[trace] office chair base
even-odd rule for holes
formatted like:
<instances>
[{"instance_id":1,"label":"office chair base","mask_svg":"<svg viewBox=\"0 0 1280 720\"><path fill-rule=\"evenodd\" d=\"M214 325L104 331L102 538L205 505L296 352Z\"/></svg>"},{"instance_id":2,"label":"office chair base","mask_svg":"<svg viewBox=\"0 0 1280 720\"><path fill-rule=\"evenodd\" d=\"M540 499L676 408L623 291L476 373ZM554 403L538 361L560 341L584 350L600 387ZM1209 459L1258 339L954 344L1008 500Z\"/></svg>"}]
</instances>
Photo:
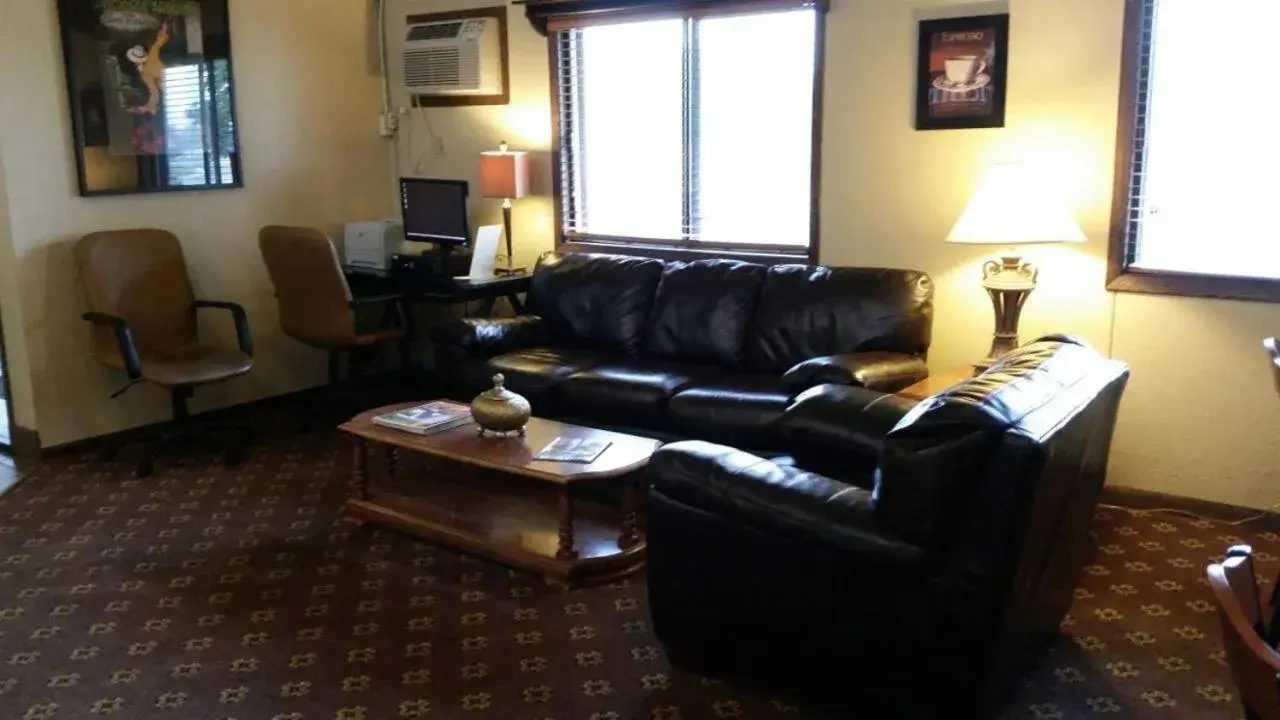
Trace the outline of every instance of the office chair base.
<instances>
[{"instance_id":1,"label":"office chair base","mask_svg":"<svg viewBox=\"0 0 1280 720\"><path fill-rule=\"evenodd\" d=\"M171 423L154 436L143 442L142 456L138 461L134 474L137 478L146 478L154 473L157 460L178 446L204 444L212 437L228 439L220 448L228 467L240 464L246 460L254 440L253 431L249 426L203 422L192 418L187 404L193 393L193 387L176 387L171 389L172 417ZM114 443L103 443L98 450L98 459L109 463L117 457L120 446Z\"/></svg>"},{"instance_id":2,"label":"office chair base","mask_svg":"<svg viewBox=\"0 0 1280 720\"><path fill-rule=\"evenodd\" d=\"M206 444L211 436L227 439L220 451L227 467L235 467L247 460L253 440L253 430L246 426L226 426L191 423L182 426L153 439L146 444L134 472L135 477L144 478L154 474L156 463L177 448L188 445Z\"/></svg>"},{"instance_id":3,"label":"office chair base","mask_svg":"<svg viewBox=\"0 0 1280 720\"><path fill-rule=\"evenodd\" d=\"M316 390L298 406L297 429L299 434L307 435L318 425L327 428L335 426L372 407L378 407L381 403L370 400L368 388L361 386L361 380L367 378L365 372L376 356L376 349L368 348L329 350L328 383ZM407 383L412 376L412 369L407 340L400 343L400 370Z\"/></svg>"}]
</instances>

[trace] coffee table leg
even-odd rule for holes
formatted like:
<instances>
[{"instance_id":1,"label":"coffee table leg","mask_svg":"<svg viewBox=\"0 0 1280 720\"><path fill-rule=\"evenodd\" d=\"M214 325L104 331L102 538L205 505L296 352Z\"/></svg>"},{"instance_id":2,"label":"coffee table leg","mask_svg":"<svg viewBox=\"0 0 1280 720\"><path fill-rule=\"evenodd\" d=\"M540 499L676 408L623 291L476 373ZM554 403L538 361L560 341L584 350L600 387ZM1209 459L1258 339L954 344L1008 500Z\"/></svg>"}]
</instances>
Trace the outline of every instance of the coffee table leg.
<instances>
[{"instance_id":1,"label":"coffee table leg","mask_svg":"<svg viewBox=\"0 0 1280 720\"><path fill-rule=\"evenodd\" d=\"M631 479L626 485L622 499L622 511L621 530L618 542L618 547L623 550L631 548L639 542L639 536L637 528L637 514L638 498L640 490L638 479Z\"/></svg>"},{"instance_id":2,"label":"coffee table leg","mask_svg":"<svg viewBox=\"0 0 1280 720\"><path fill-rule=\"evenodd\" d=\"M569 488L566 484L558 489L559 533L559 545L556 557L561 560L573 560L578 558L578 554L574 547L575 542L574 531L574 501Z\"/></svg>"},{"instance_id":3,"label":"coffee table leg","mask_svg":"<svg viewBox=\"0 0 1280 720\"><path fill-rule=\"evenodd\" d=\"M388 445L385 450L385 457L388 475L389 477L393 478L397 475L399 460L399 449L395 446Z\"/></svg>"},{"instance_id":4,"label":"coffee table leg","mask_svg":"<svg viewBox=\"0 0 1280 720\"><path fill-rule=\"evenodd\" d=\"M357 499L369 499L369 483L367 463L368 458L367 443L363 438L356 438L353 445L353 483Z\"/></svg>"},{"instance_id":5,"label":"coffee table leg","mask_svg":"<svg viewBox=\"0 0 1280 720\"><path fill-rule=\"evenodd\" d=\"M362 438L353 438L352 471L353 487L354 491L351 501L366 500L370 497L369 491L367 461L367 442ZM359 526L364 524L364 520L360 517L353 513L349 502L346 512L342 516L342 521Z\"/></svg>"}]
</instances>

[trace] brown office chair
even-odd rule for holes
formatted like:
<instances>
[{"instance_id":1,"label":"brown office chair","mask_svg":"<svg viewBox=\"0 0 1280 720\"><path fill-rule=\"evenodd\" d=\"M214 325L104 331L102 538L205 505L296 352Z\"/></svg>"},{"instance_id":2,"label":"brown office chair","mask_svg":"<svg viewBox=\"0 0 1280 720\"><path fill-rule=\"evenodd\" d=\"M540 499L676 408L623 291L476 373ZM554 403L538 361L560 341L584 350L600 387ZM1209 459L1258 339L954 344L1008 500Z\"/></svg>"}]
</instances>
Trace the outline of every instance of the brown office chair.
<instances>
[{"instance_id":1,"label":"brown office chair","mask_svg":"<svg viewBox=\"0 0 1280 720\"><path fill-rule=\"evenodd\" d=\"M410 368L411 319L399 294L353 297L332 241L322 231L304 227L266 226L260 230L259 246L275 291L282 330L291 338L329 353L329 382L331 393L336 393L342 383L341 365L344 355L347 360L347 380L354 380L375 345L386 342L398 343L402 369L407 373ZM357 326L355 310L359 307L378 304L385 306L381 327L371 331L361 331ZM303 429L314 414L304 410Z\"/></svg>"},{"instance_id":2,"label":"brown office chair","mask_svg":"<svg viewBox=\"0 0 1280 720\"><path fill-rule=\"evenodd\" d=\"M1272 608L1264 608L1258 595L1251 547L1239 544L1229 549L1225 560L1220 564L1210 564L1206 571L1217 603L1230 673L1242 697L1246 717L1250 720L1280 720L1280 687L1276 678L1280 675L1280 655L1268 641L1269 630L1273 633L1277 628L1267 626L1266 618Z\"/></svg>"},{"instance_id":3,"label":"brown office chair","mask_svg":"<svg viewBox=\"0 0 1280 720\"><path fill-rule=\"evenodd\" d=\"M135 471L140 478L152 474L158 454L175 441L195 434L187 404L197 386L226 381L249 372L252 365L252 342L245 310L235 303L195 300L180 244L173 234L163 230L139 229L92 233L80 239L74 252L89 311L82 317L93 324L92 350L94 359L112 369L125 372L131 381L111 397L117 397L134 385L146 381L170 392L174 422L168 430L150 442ZM197 309L214 308L232 312L239 348L229 349L200 343L197 329ZM232 428L241 442L231 444L226 453L229 464L241 460L250 435L246 428ZM106 447L101 454L108 458L114 454L115 447ZM200 436L218 428L200 427Z\"/></svg>"}]
</instances>

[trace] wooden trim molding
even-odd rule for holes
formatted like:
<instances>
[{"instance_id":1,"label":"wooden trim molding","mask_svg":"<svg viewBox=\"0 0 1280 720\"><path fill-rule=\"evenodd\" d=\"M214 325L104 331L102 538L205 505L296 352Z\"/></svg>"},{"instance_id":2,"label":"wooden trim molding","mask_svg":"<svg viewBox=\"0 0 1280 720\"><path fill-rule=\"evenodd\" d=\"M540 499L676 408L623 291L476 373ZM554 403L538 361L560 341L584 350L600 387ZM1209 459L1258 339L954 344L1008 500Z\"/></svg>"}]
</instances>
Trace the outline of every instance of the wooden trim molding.
<instances>
[{"instance_id":1,"label":"wooden trim molding","mask_svg":"<svg viewBox=\"0 0 1280 720\"><path fill-rule=\"evenodd\" d=\"M539 33L546 35L555 30L623 20L666 17L694 17L713 14L717 15L759 12L774 12L795 8L817 8L823 15L829 10L829 0L516 0L515 4L525 6L526 16Z\"/></svg>"},{"instance_id":2,"label":"wooden trim molding","mask_svg":"<svg viewBox=\"0 0 1280 720\"><path fill-rule=\"evenodd\" d=\"M1127 235L1133 179L1132 169L1138 144L1138 103L1141 84L1143 19L1146 5L1152 0L1126 0L1122 50L1123 54L1119 97L1114 179L1107 270L1107 289L1112 291L1272 302L1280 302L1280 280L1149 269L1134 267L1128 262Z\"/></svg>"},{"instance_id":3,"label":"wooden trim molding","mask_svg":"<svg viewBox=\"0 0 1280 720\"><path fill-rule=\"evenodd\" d=\"M10 450L15 457L40 459L42 453L41 442L37 431L16 425L10 425Z\"/></svg>"},{"instance_id":4,"label":"wooden trim molding","mask_svg":"<svg viewBox=\"0 0 1280 720\"><path fill-rule=\"evenodd\" d=\"M742 246L726 247L714 246L710 248L679 245L649 244L641 242L615 243L568 239L557 246L557 252L606 253L659 258L665 260L690 261L704 259L729 259L768 265L791 264L810 264L814 262L807 254L787 254L759 248L751 249Z\"/></svg>"},{"instance_id":5,"label":"wooden trim molding","mask_svg":"<svg viewBox=\"0 0 1280 720\"><path fill-rule=\"evenodd\" d=\"M1109 485L1103 488L1100 499L1101 504L1117 506L1133 511L1146 512L1161 510L1171 510L1225 523L1239 522L1246 519L1257 518L1258 527L1280 531L1280 515L1273 512L1184 496L1122 486Z\"/></svg>"}]
</instances>

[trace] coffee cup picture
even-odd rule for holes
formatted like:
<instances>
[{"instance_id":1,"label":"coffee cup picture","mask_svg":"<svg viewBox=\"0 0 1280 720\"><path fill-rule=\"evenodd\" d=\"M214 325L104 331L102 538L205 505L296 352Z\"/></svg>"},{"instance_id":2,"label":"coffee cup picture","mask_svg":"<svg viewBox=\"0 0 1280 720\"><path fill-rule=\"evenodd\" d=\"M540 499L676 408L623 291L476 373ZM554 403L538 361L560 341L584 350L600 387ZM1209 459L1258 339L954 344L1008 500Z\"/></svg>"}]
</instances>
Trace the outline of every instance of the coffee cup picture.
<instances>
[{"instance_id":1,"label":"coffee cup picture","mask_svg":"<svg viewBox=\"0 0 1280 720\"><path fill-rule=\"evenodd\" d=\"M919 24L918 57L916 93L916 128L923 130L1002 127L1004 123L1008 60L1009 17L1007 13L966 17L954 17L922 20Z\"/></svg>"},{"instance_id":2,"label":"coffee cup picture","mask_svg":"<svg viewBox=\"0 0 1280 720\"><path fill-rule=\"evenodd\" d=\"M953 85L966 85L972 83L986 68L986 63L974 55L963 55L945 59L944 64L944 72L947 82Z\"/></svg>"}]
</instances>

